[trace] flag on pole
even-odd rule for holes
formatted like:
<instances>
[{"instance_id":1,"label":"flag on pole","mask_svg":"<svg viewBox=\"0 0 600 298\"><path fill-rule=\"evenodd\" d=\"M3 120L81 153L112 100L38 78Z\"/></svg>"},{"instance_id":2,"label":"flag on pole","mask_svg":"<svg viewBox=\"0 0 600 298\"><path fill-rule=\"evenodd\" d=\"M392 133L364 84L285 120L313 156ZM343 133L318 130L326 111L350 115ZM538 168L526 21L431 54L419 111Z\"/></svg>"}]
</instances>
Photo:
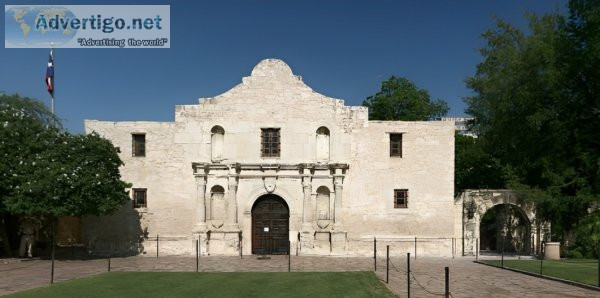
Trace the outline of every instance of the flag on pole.
<instances>
[{"instance_id":1,"label":"flag on pole","mask_svg":"<svg viewBox=\"0 0 600 298\"><path fill-rule=\"evenodd\" d=\"M53 53L53 49L51 49L49 56L49 58L45 80L47 87L48 92L53 96L54 88L54 64Z\"/></svg>"}]
</instances>

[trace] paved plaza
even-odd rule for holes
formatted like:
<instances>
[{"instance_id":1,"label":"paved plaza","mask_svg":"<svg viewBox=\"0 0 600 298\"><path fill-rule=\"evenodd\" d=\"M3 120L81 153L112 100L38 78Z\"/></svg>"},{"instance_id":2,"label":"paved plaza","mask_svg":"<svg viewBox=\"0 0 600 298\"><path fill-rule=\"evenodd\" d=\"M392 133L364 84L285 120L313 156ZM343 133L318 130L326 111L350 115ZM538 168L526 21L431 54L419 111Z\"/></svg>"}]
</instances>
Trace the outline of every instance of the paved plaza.
<instances>
[{"instance_id":1,"label":"paved plaza","mask_svg":"<svg viewBox=\"0 0 600 298\"><path fill-rule=\"evenodd\" d=\"M450 290L453 297L600 297L600 292L581 288L554 281L548 280L474 263L472 258L443 259L439 258L422 258L411 261L411 269L416 279L411 281L411 297L433 297L444 292L444 266L450 267ZM47 260L35 260L21 261L13 259L0 260L0 296L49 284L51 263ZM288 256L272 256L268 259L261 260L254 256L244 256L244 258L234 257L200 257L199 272L230 272L237 271L260 272L286 272L288 268ZM161 258L142 257L112 258L111 263L111 271L184 271L195 272L197 259L189 257L174 257L166 256ZM317 257L291 257L291 270L307 272L314 271L372 271L374 267L373 258ZM106 272L108 268L108 259L96 259L92 260L61 260L55 262L55 282L59 282ZM406 297L406 258L395 257L391 259L388 288L400 297ZM377 266L377 276L385 283L386 275L385 258L379 258Z\"/></svg>"}]
</instances>

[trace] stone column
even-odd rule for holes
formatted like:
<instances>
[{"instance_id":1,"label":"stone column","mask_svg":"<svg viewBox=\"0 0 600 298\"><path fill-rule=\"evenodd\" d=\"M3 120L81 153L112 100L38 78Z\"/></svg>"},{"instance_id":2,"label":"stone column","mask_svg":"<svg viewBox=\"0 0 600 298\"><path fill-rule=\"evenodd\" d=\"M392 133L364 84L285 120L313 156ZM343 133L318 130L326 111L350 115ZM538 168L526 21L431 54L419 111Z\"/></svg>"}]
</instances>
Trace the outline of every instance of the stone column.
<instances>
[{"instance_id":1,"label":"stone column","mask_svg":"<svg viewBox=\"0 0 600 298\"><path fill-rule=\"evenodd\" d=\"M342 213L343 201L343 180L344 176L342 173L342 169L336 168L333 176L335 192L334 213L334 226L330 233L331 233L331 255L342 255L346 253L347 238L347 234L344 230L342 223L343 211Z\"/></svg>"},{"instance_id":2,"label":"stone column","mask_svg":"<svg viewBox=\"0 0 600 298\"><path fill-rule=\"evenodd\" d=\"M334 221L337 226L341 225L342 217L342 213L341 208L342 210L343 179L343 175L339 172L341 172L341 169L336 169L336 173L334 176L335 199L334 206Z\"/></svg>"},{"instance_id":3,"label":"stone column","mask_svg":"<svg viewBox=\"0 0 600 298\"><path fill-rule=\"evenodd\" d=\"M313 220L313 214L311 198L312 187L311 178L310 176L304 176L302 179L303 194L304 198L303 205L303 227L311 227Z\"/></svg>"},{"instance_id":4,"label":"stone column","mask_svg":"<svg viewBox=\"0 0 600 298\"><path fill-rule=\"evenodd\" d=\"M196 212L196 226L195 231L200 232L206 230L206 206L205 202L206 200L205 196L206 190L206 175L195 175L196 189L196 198L195 202Z\"/></svg>"},{"instance_id":5,"label":"stone column","mask_svg":"<svg viewBox=\"0 0 600 298\"><path fill-rule=\"evenodd\" d=\"M228 186L227 209L227 217L226 221L228 225L237 225L238 221L237 214L237 197L238 177L235 166L230 166L230 172L228 176Z\"/></svg>"}]
</instances>

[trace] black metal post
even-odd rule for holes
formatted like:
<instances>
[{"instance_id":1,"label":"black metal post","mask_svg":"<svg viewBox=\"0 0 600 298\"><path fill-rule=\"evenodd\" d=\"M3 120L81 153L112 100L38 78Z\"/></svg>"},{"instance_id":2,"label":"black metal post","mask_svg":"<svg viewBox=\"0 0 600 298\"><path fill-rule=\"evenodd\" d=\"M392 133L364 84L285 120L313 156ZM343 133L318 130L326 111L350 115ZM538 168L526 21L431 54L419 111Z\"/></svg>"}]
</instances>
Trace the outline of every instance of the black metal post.
<instances>
[{"instance_id":1,"label":"black metal post","mask_svg":"<svg viewBox=\"0 0 600 298\"><path fill-rule=\"evenodd\" d=\"M415 237L414 248L414 253L415 253L414 257L416 260L417 256L417 237Z\"/></svg>"},{"instance_id":2,"label":"black metal post","mask_svg":"<svg viewBox=\"0 0 600 298\"><path fill-rule=\"evenodd\" d=\"M196 240L196 272L200 271L199 270L199 240Z\"/></svg>"},{"instance_id":3,"label":"black metal post","mask_svg":"<svg viewBox=\"0 0 600 298\"><path fill-rule=\"evenodd\" d=\"M479 249L480 245L479 242L479 238L476 238L476 260L478 260L479 254Z\"/></svg>"},{"instance_id":4,"label":"black metal post","mask_svg":"<svg viewBox=\"0 0 600 298\"><path fill-rule=\"evenodd\" d=\"M599 288L600 286L600 257L599 255L598 262L598 282L597 284Z\"/></svg>"},{"instance_id":5,"label":"black metal post","mask_svg":"<svg viewBox=\"0 0 600 298\"><path fill-rule=\"evenodd\" d=\"M377 244L376 237L374 237L374 270L376 273L377 269Z\"/></svg>"},{"instance_id":6,"label":"black metal post","mask_svg":"<svg viewBox=\"0 0 600 298\"><path fill-rule=\"evenodd\" d=\"M506 235L504 235L502 239L502 243L501 258L501 267L504 268L504 243Z\"/></svg>"},{"instance_id":7,"label":"black metal post","mask_svg":"<svg viewBox=\"0 0 600 298\"><path fill-rule=\"evenodd\" d=\"M160 257L159 256L159 236L157 233L156 242L156 258Z\"/></svg>"},{"instance_id":8,"label":"black metal post","mask_svg":"<svg viewBox=\"0 0 600 298\"><path fill-rule=\"evenodd\" d=\"M110 272L111 270L111 258L109 255L108 260L108 261L107 268L108 266L107 271Z\"/></svg>"},{"instance_id":9,"label":"black metal post","mask_svg":"<svg viewBox=\"0 0 600 298\"><path fill-rule=\"evenodd\" d=\"M52 219L51 230L52 228L51 237L51 284L53 284L54 278L55 258L55 232L54 219Z\"/></svg>"},{"instance_id":10,"label":"black metal post","mask_svg":"<svg viewBox=\"0 0 600 298\"><path fill-rule=\"evenodd\" d=\"M240 259L243 259L242 246L242 233L240 230L239 235L239 245Z\"/></svg>"},{"instance_id":11,"label":"black metal post","mask_svg":"<svg viewBox=\"0 0 600 298\"><path fill-rule=\"evenodd\" d=\"M449 267L445 267L445 297L448 298L450 297L449 286Z\"/></svg>"},{"instance_id":12,"label":"black metal post","mask_svg":"<svg viewBox=\"0 0 600 298\"><path fill-rule=\"evenodd\" d=\"M386 283L389 283L389 245L387 245L386 248L387 252L386 253Z\"/></svg>"},{"instance_id":13,"label":"black metal post","mask_svg":"<svg viewBox=\"0 0 600 298\"><path fill-rule=\"evenodd\" d=\"M288 241L288 248L289 246L288 253L288 272L291 272L291 241Z\"/></svg>"},{"instance_id":14,"label":"black metal post","mask_svg":"<svg viewBox=\"0 0 600 298\"><path fill-rule=\"evenodd\" d=\"M410 273L410 253L407 253L407 292L408 298L410 298Z\"/></svg>"}]
</instances>

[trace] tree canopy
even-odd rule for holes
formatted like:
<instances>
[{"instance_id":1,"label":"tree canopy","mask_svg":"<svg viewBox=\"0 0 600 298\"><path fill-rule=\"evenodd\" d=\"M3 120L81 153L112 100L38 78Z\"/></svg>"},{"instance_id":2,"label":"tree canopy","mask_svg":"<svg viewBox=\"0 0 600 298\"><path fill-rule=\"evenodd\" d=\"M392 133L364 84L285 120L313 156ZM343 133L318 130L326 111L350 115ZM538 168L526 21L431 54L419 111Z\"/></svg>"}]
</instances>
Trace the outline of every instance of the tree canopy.
<instances>
[{"instance_id":1,"label":"tree canopy","mask_svg":"<svg viewBox=\"0 0 600 298\"><path fill-rule=\"evenodd\" d=\"M392 76L387 80L382 83L380 91L364 100L362 105L369 108L369 118L372 120L394 120L413 121L426 120L437 117L445 116L449 109L447 103L441 100L431 101L428 91L417 87L416 85L405 78Z\"/></svg>"},{"instance_id":2,"label":"tree canopy","mask_svg":"<svg viewBox=\"0 0 600 298\"><path fill-rule=\"evenodd\" d=\"M109 141L95 134L85 135L75 135L62 131L56 118L39 102L16 95L8 95L0 94L0 155L3 161L0 165L0 213L8 213L18 215L47 216L51 217L62 216L76 216L109 214L121 207L128 197L126 189L129 185L121 180L119 166L123 164L114 147Z\"/></svg>"},{"instance_id":3,"label":"tree canopy","mask_svg":"<svg viewBox=\"0 0 600 298\"><path fill-rule=\"evenodd\" d=\"M527 198L535 201L538 208L538 216L552 222L553 233L561 240L569 240L582 220L589 217L588 210L600 203L600 106L600 30L600 1L575 0L569 2L570 13L568 18L556 13L548 14L540 17L529 14L529 34L499 19L496 28L486 31L482 36L488 44L480 50L483 60L477 67L475 74L466 80L467 86L474 91L474 95L465 99L468 106L467 112L476 118L474 129L478 134L482 149L501 165L501 175L507 178L507 186L518 190Z\"/></svg>"}]
</instances>

